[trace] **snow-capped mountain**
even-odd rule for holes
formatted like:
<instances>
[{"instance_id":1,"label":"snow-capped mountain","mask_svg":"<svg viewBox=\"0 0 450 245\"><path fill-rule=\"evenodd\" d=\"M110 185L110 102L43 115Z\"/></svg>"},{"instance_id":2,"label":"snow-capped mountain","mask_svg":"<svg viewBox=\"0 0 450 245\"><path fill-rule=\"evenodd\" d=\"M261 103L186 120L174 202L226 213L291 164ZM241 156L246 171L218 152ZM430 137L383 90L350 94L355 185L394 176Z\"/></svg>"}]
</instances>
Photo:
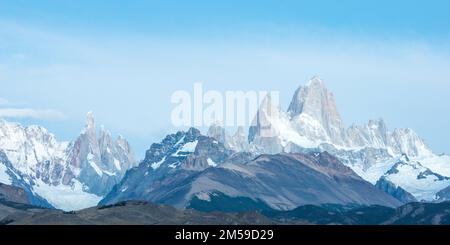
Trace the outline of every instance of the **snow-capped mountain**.
<instances>
[{"instance_id":1,"label":"snow-capped mountain","mask_svg":"<svg viewBox=\"0 0 450 245\"><path fill-rule=\"evenodd\" d=\"M315 141L328 142L338 145L345 145L345 133L343 124L335 102L334 95L328 91L323 82L320 78L314 77L308 82L306 86L299 87L295 93L293 98L289 106L288 111L293 128L301 135L309 139L314 139Z\"/></svg>"},{"instance_id":2,"label":"snow-capped mountain","mask_svg":"<svg viewBox=\"0 0 450 245\"><path fill-rule=\"evenodd\" d=\"M96 205L103 195L109 192L114 185L119 182L124 174L134 163L134 156L127 142L121 136L114 142L109 132L102 129L98 138L92 113L88 113L86 126L79 137L74 142L59 142L54 135L48 132L45 128L37 126L24 127L19 124L0 121L0 151L4 152L4 158L0 167L0 181L7 184L13 184L24 187L37 197L43 198L54 207L65 210L74 210ZM6 162L10 163L7 167Z\"/></svg>"},{"instance_id":3,"label":"snow-capped mountain","mask_svg":"<svg viewBox=\"0 0 450 245\"><path fill-rule=\"evenodd\" d=\"M200 173L206 169L219 166L224 160L229 158L234 153L219 143L216 139L202 135L199 130L192 128L185 132L181 131L174 134L168 135L159 143L152 144L150 148L146 153L145 159L137 166L128 171L121 182L102 200L101 204L113 203L120 200L157 200L169 194L167 188L167 184L179 181L182 182L192 174ZM238 161L239 157L233 158ZM178 187L183 189L183 186Z\"/></svg>"},{"instance_id":4,"label":"snow-capped mountain","mask_svg":"<svg viewBox=\"0 0 450 245\"><path fill-rule=\"evenodd\" d=\"M67 150L67 165L72 168L71 174L75 174L76 178L87 185L90 192L100 196L107 194L116 183L120 181L124 174L134 163L134 156L127 141L120 136L114 141L111 136L111 133L107 131L102 127L98 136L94 121L93 115L90 111L87 116L87 122L86 126L79 137L68 145Z\"/></svg>"},{"instance_id":5,"label":"snow-capped mountain","mask_svg":"<svg viewBox=\"0 0 450 245\"><path fill-rule=\"evenodd\" d=\"M221 142L228 148L234 151L251 151L250 146L248 142L248 136L242 126L238 127L234 135L229 135L227 131L218 123L215 123L209 127L207 134L207 136L214 138Z\"/></svg>"},{"instance_id":6,"label":"snow-capped mountain","mask_svg":"<svg viewBox=\"0 0 450 245\"><path fill-rule=\"evenodd\" d=\"M304 86L299 87L296 91L287 111L283 111L280 107L273 104L269 95L264 99L249 130L249 145L241 151L250 150L257 154L269 153L274 154L284 152L326 151L336 156L346 165L350 167L363 178L374 184L383 176L387 178L394 184L412 193L417 199L430 201L435 199L435 195L447 183L433 184L414 188L409 185L420 184L415 180L420 178L420 171L413 176L412 172L407 172L394 176L385 176L403 154L409 157L412 161L420 164L442 176L450 176L450 165L449 156L437 156L412 129L396 129L390 132L383 120L371 120L365 125L360 126L354 125L346 129L338 111L333 94L325 87L325 83L318 77L314 77ZM211 131L220 132L217 127ZM223 140L222 136L217 140Z\"/></svg>"},{"instance_id":7,"label":"snow-capped mountain","mask_svg":"<svg viewBox=\"0 0 450 245\"><path fill-rule=\"evenodd\" d=\"M450 186L450 178L437 173L422 165L419 161L411 160L406 155L402 155L383 175L382 178L386 179L397 186L401 186L402 188L415 196L418 201L430 201L436 199L437 190L438 191Z\"/></svg>"},{"instance_id":8,"label":"snow-capped mountain","mask_svg":"<svg viewBox=\"0 0 450 245\"><path fill-rule=\"evenodd\" d=\"M181 131L175 134L169 135L160 143L156 144L152 144L151 148L146 152L146 156L143 162L150 167L149 170L153 172L153 175L161 172L165 173L167 170L176 169L182 169L196 171L201 171L211 166L215 166L223 160L231 151L222 146L220 148L218 141L212 138L204 136L196 128L192 128L185 132Z\"/></svg>"},{"instance_id":9,"label":"snow-capped mountain","mask_svg":"<svg viewBox=\"0 0 450 245\"><path fill-rule=\"evenodd\" d=\"M280 108L272 104L270 97L268 97L262 102L252 127L250 129L250 142L265 140L263 138L276 138L280 140L284 146L291 144L305 148L313 148L318 147L323 144L329 144L338 149L355 149L367 147L383 149L387 149L390 155L396 155L407 154L412 157L433 156L432 152L418 135L410 129L396 129L390 133L383 120L370 120L367 125L361 126L354 125L347 129L344 128L343 122L337 109L334 96L325 86L324 82L319 77L313 77L306 85L298 88L290 104L287 112L283 112ZM262 150L267 151L271 151L270 147L277 148L274 146L267 146L263 145Z\"/></svg>"},{"instance_id":10,"label":"snow-capped mountain","mask_svg":"<svg viewBox=\"0 0 450 245\"><path fill-rule=\"evenodd\" d=\"M20 172L14 168L12 163L11 163L6 155L3 150L0 150L0 183L7 185L11 185L23 190L26 193L29 203L38 206L48 208L54 207L46 200L42 197L35 193L28 182Z\"/></svg>"},{"instance_id":11,"label":"snow-capped mountain","mask_svg":"<svg viewBox=\"0 0 450 245\"><path fill-rule=\"evenodd\" d=\"M145 160L136 167L131 169L117 186L102 200L100 204L112 204L127 200L144 200L171 205L180 208L192 207L193 203L204 202L204 205L211 205L220 210L220 205L210 202L216 194L225 200L236 198L248 199L252 203L262 203L276 209L292 209L303 204L319 204L328 203L351 204L376 204L390 206L400 205L399 201L381 191L355 174L351 169L345 166L330 154L324 153L294 154L264 155L257 156L250 153L231 151L216 139L201 135L197 129L192 128L186 132L180 132L167 136L161 143L153 144L147 152ZM235 203L231 205L240 205ZM213 128L210 133L214 132Z\"/></svg>"}]
</instances>

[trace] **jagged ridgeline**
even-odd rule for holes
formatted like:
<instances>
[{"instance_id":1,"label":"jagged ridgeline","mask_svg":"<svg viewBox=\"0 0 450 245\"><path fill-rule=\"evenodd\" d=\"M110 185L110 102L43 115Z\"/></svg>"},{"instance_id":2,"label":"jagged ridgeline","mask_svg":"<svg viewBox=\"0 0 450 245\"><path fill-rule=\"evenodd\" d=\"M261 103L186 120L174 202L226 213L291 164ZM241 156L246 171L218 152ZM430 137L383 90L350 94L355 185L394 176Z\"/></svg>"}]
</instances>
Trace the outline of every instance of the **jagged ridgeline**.
<instances>
[{"instance_id":1,"label":"jagged ridgeline","mask_svg":"<svg viewBox=\"0 0 450 245\"><path fill-rule=\"evenodd\" d=\"M102 127L99 133L95 127L93 114L88 112L86 126L75 140L71 142L61 142L44 128L39 126L32 126L24 127L19 124L0 121L0 182L21 187L27 192L32 204L47 207L52 207L65 210L76 210L96 205L122 178L126 171L135 164L134 155L127 141L121 135L114 141L110 133Z\"/></svg>"},{"instance_id":2,"label":"jagged ridgeline","mask_svg":"<svg viewBox=\"0 0 450 245\"><path fill-rule=\"evenodd\" d=\"M304 86L300 86L295 92L286 112L273 104L269 96L262 102L251 127L247 130L240 128L232 135L218 125L212 125L205 135L195 128L168 135L160 142L152 144L143 161L136 163L128 142L122 136L114 140L106 129L96 130L92 113L88 113L86 125L78 138L71 142L60 142L44 128L36 126L24 127L18 124L0 121L0 182L22 188L32 204L69 210L75 210L98 205L111 205L122 201L139 200L171 205L177 208L193 208L205 211L291 210L303 205L316 205L333 204L346 206L377 205L387 207L396 207L408 202L419 201L434 202L448 200L450 181L450 157L446 155L436 155L412 129L398 129L390 130L383 120L371 120L365 125L354 125L346 127L340 116L333 94L327 89L323 80L315 76Z\"/></svg>"},{"instance_id":3,"label":"jagged ridgeline","mask_svg":"<svg viewBox=\"0 0 450 245\"><path fill-rule=\"evenodd\" d=\"M260 209L266 205L271 208L283 210L306 204L336 203L393 206L417 200L432 201L445 196L444 188L450 185L450 158L445 155L437 156L412 129L395 129L391 132L382 119L370 120L366 125L345 127L337 108L334 96L326 87L323 80L315 76L305 85L297 89L286 112L273 104L270 97L264 99L247 134L242 127L234 134L230 134L219 125L212 125L205 137L196 129L167 136L161 143L152 145L144 161L137 167L129 171L124 178L100 203L105 204L126 200L145 200L173 205L180 208L195 207L206 210L219 206L220 201L230 203L234 201Z\"/></svg>"}]
</instances>

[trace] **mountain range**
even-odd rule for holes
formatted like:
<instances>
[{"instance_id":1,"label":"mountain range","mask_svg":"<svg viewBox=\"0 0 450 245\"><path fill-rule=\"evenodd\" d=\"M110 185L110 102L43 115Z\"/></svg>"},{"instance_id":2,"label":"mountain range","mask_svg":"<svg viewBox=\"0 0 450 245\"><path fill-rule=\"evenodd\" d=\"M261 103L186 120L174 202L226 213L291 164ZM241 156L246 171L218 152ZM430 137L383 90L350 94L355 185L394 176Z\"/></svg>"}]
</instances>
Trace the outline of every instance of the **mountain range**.
<instances>
[{"instance_id":1,"label":"mountain range","mask_svg":"<svg viewBox=\"0 0 450 245\"><path fill-rule=\"evenodd\" d=\"M19 124L0 121L0 182L21 187L27 192L32 204L47 207L52 207L65 210L76 210L96 205L122 178L126 171L135 164L134 155L127 141L121 135L114 141L110 133L102 127L98 134L95 125L93 115L90 111L87 115L86 126L75 140L71 142L59 142L54 135L48 132L45 128L38 126L32 126L24 127Z\"/></svg>"},{"instance_id":2,"label":"mountain range","mask_svg":"<svg viewBox=\"0 0 450 245\"><path fill-rule=\"evenodd\" d=\"M210 131L210 136L222 135L221 139L225 146L234 146L230 148L239 151L251 151L255 154L300 153L309 152L327 152L335 156L345 165L351 168L357 174L374 185L381 180L389 180L391 184L412 194L419 201L434 201L438 199L437 193L449 185L448 176L450 176L450 155L436 155L418 135L411 129L395 129L391 132L382 119L371 120L364 126L355 125L345 128L344 124L337 109L334 95L325 87L325 83L318 77L313 77L305 86L301 86L297 89L286 113L274 104L269 96L262 102L259 110L249 130L248 140L241 149L236 149L236 142L243 138L241 134L237 137L228 135L225 131L215 124Z\"/></svg>"},{"instance_id":3,"label":"mountain range","mask_svg":"<svg viewBox=\"0 0 450 245\"><path fill-rule=\"evenodd\" d=\"M297 89L286 113L272 103L270 95L263 100L247 136L241 127L233 136L218 124L212 125L205 136L195 129L167 136L161 143L152 145L143 162L128 172L123 179L99 204L109 204L129 200L143 200L171 205L180 208L200 206L209 210L223 202L242 201L255 208L269 207L280 210L288 210L302 205L327 203L394 206L409 202L446 200L446 193L444 189L450 185L449 156L443 155L435 155L422 139L411 129L397 129L389 131L383 120L370 120L367 125L345 128L338 112L334 97L320 78L314 77L306 85Z\"/></svg>"},{"instance_id":4,"label":"mountain range","mask_svg":"<svg viewBox=\"0 0 450 245\"><path fill-rule=\"evenodd\" d=\"M450 176L450 156L435 154L412 129L395 129L391 131L382 119L371 120L365 125L345 126L337 108L334 95L326 88L324 81L314 76L307 84L297 88L286 112L274 103L269 95L264 99L248 131L241 127L233 134L229 134L219 123L212 125L205 135L195 128L168 135L160 142L152 144L146 152L144 160L137 162L127 141L121 136L114 140L109 132L102 127L97 131L92 113L88 113L85 127L77 138L70 142L59 142L53 134L38 126L24 127L18 124L0 121L0 183L19 187L26 195L31 205L68 211L84 209L95 206L109 206L130 201L142 201L172 206L178 209L195 209L206 212L272 212L282 216L299 207L334 205L345 207L383 207L390 211L406 203L427 202L439 202L449 200Z\"/></svg>"},{"instance_id":5,"label":"mountain range","mask_svg":"<svg viewBox=\"0 0 450 245\"><path fill-rule=\"evenodd\" d=\"M265 154L254 157L250 154L228 150L221 143L210 137L202 136L198 130L192 128L187 132L168 136L159 144L154 144L148 152L145 160L137 167L130 170L119 184L102 200L100 204L111 204L128 200L143 200L171 205L180 208L189 207L194 198L208 201L217 193L230 197L245 197L264 203L274 209L287 210L306 204L315 204L328 203L369 205L374 204L390 206L397 206L401 203L358 176L349 168L345 166L329 153L288 153L272 155ZM166 152L155 149L170 149Z\"/></svg>"}]
</instances>

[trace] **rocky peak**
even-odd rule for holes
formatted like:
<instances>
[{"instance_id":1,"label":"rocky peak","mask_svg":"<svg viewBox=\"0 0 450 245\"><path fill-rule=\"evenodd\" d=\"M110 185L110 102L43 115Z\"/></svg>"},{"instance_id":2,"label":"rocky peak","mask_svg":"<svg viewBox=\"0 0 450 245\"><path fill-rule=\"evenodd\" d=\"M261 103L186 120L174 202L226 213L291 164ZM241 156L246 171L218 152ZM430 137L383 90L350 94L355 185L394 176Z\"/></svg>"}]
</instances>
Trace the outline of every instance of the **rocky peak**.
<instances>
[{"instance_id":1,"label":"rocky peak","mask_svg":"<svg viewBox=\"0 0 450 245\"><path fill-rule=\"evenodd\" d=\"M315 76L304 86L300 86L296 91L289 107L288 111L292 116L296 116L302 113L306 113L320 121L324 121L324 117L328 114L332 114L340 119L334 99L334 95L325 87L325 84L319 77Z\"/></svg>"},{"instance_id":2,"label":"rocky peak","mask_svg":"<svg viewBox=\"0 0 450 245\"><path fill-rule=\"evenodd\" d=\"M213 123L209 128L207 134L208 136L214 138L225 145L227 144L228 138L229 137L224 127L222 127L222 125L218 123Z\"/></svg>"},{"instance_id":3,"label":"rocky peak","mask_svg":"<svg viewBox=\"0 0 450 245\"><path fill-rule=\"evenodd\" d=\"M249 142L253 142L256 137L258 136L266 138L269 138L277 136L276 127L277 125L288 123L288 119L286 115L281 110L278 105L273 102L271 96L267 95L263 100L260 105L259 109L253 121L249 131L249 137L248 135Z\"/></svg>"},{"instance_id":4,"label":"rocky peak","mask_svg":"<svg viewBox=\"0 0 450 245\"><path fill-rule=\"evenodd\" d=\"M108 143L112 142L112 138L111 134L108 130L107 131L103 125L102 125L100 129L99 140L101 146L102 144L102 142Z\"/></svg>"},{"instance_id":5,"label":"rocky peak","mask_svg":"<svg viewBox=\"0 0 450 245\"><path fill-rule=\"evenodd\" d=\"M388 130L386 125L383 119L379 119L377 120L370 120L368 124L368 128L370 132L371 131L373 135L377 135L379 137L379 141L381 141L381 144L385 146L388 145Z\"/></svg>"},{"instance_id":6,"label":"rocky peak","mask_svg":"<svg viewBox=\"0 0 450 245\"><path fill-rule=\"evenodd\" d=\"M201 132L197 129L193 127L191 127L186 133L186 139L190 141L193 140L197 139L200 136L202 136Z\"/></svg>"},{"instance_id":7,"label":"rocky peak","mask_svg":"<svg viewBox=\"0 0 450 245\"><path fill-rule=\"evenodd\" d=\"M241 127L238 127L234 135L231 136L231 138L230 149L235 151L244 152L251 150L250 147L250 145L248 141L248 136L245 131L243 127L239 126Z\"/></svg>"},{"instance_id":8,"label":"rocky peak","mask_svg":"<svg viewBox=\"0 0 450 245\"><path fill-rule=\"evenodd\" d=\"M311 120L322 126L331 142L342 145L344 141L344 127L334 99L334 95L325 87L325 83L318 76L314 77L304 86L299 87L296 91L288 109L289 116L295 121L298 118L303 121L310 121L312 125L316 128L318 127Z\"/></svg>"},{"instance_id":9,"label":"rocky peak","mask_svg":"<svg viewBox=\"0 0 450 245\"><path fill-rule=\"evenodd\" d=\"M259 108L259 112L264 114L269 117L273 116L277 116L280 112L281 111L278 104L273 99L271 95L269 94L267 94L262 101Z\"/></svg>"},{"instance_id":10,"label":"rocky peak","mask_svg":"<svg viewBox=\"0 0 450 245\"><path fill-rule=\"evenodd\" d=\"M132 151L128 141L121 135L119 135L116 140L116 144L120 147L126 152L132 153Z\"/></svg>"},{"instance_id":11,"label":"rocky peak","mask_svg":"<svg viewBox=\"0 0 450 245\"><path fill-rule=\"evenodd\" d=\"M391 135L389 144L391 149L397 154L406 154L411 157L421 157L432 156L433 154L432 152L425 143L413 130L409 129L395 129Z\"/></svg>"},{"instance_id":12,"label":"rocky peak","mask_svg":"<svg viewBox=\"0 0 450 245\"><path fill-rule=\"evenodd\" d=\"M369 128L374 130L378 130L386 132L387 131L386 126L386 125L383 119L377 119L375 120L369 120L368 125Z\"/></svg>"},{"instance_id":13,"label":"rocky peak","mask_svg":"<svg viewBox=\"0 0 450 245\"><path fill-rule=\"evenodd\" d=\"M125 139L119 138L116 143L112 141L110 132L102 128L97 135L93 113L89 112L86 117L86 125L77 139L69 143L57 141L56 137L43 127L37 126L30 126L24 127L16 123L0 122L0 151L4 151L11 164L6 173L13 179L13 183L22 183L21 186L27 188L37 201L39 196L45 198L52 206L66 210L76 207L86 207L90 205L95 205L96 200L101 196L110 191L113 186L119 181L123 175L134 163L134 155ZM71 188L74 193L65 192L61 193L58 189ZM78 203L80 198L86 198L87 203Z\"/></svg>"},{"instance_id":14,"label":"rocky peak","mask_svg":"<svg viewBox=\"0 0 450 245\"><path fill-rule=\"evenodd\" d=\"M94 116L92 111L90 111L87 113L86 120L86 128L89 129L95 129L95 123Z\"/></svg>"},{"instance_id":15,"label":"rocky peak","mask_svg":"<svg viewBox=\"0 0 450 245\"><path fill-rule=\"evenodd\" d=\"M212 124L208 130L207 136L215 139L219 142L221 143L228 149L239 152L242 151L247 151L249 150L249 146L248 137L243 127L239 126L236 131L233 135L229 135L226 130L227 129L223 128L220 124Z\"/></svg>"},{"instance_id":16,"label":"rocky peak","mask_svg":"<svg viewBox=\"0 0 450 245\"><path fill-rule=\"evenodd\" d=\"M167 135L160 143L153 143L150 148L146 152L146 156L143 162L150 164L161 161L165 160L164 158L173 154L178 155L177 151L182 148L186 146L186 144L194 146L194 144L198 139L201 135L201 133L198 129L194 128L190 128L188 131L184 132L185 131L180 131L174 134ZM193 153L195 149L184 149L189 151Z\"/></svg>"},{"instance_id":17,"label":"rocky peak","mask_svg":"<svg viewBox=\"0 0 450 245\"><path fill-rule=\"evenodd\" d=\"M93 112L88 112L86 118L86 126L78 138L74 142L70 144L68 151L68 165L75 169L76 174L72 177L77 179L88 187L91 192L98 195L102 195L109 191L113 185L117 183L126 171L128 169L134 165L134 155L125 139L112 140L111 133L102 126L98 134L97 134Z\"/></svg>"}]
</instances>

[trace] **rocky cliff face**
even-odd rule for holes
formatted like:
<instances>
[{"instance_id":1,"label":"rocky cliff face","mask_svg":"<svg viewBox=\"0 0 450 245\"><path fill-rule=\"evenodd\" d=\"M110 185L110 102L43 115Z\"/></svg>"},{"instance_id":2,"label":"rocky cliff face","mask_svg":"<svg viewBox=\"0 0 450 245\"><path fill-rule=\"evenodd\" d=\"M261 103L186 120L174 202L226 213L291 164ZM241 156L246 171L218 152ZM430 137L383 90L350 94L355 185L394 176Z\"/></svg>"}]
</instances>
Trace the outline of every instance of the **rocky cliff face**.
<instances>
[{"instance_id":1,"label":"rocky cliff face","mask_svg":"<svg viewBox=\"0 0 450 245\"><path fill-rule=\"evenodd\" d=\"M339 145L343 145L345 141L345 135L343 123L337 108L333 94L327 90L323 81L318 77L313 77L308 83L308 84L297 89L289 106L288 111L294 126L300 134L308 138L315 138L322 141ZM311 128L305 127L305 125L311 126Z\"/></svg>"},{"instance_id":2,"label":"rocky cliff face","mask_svg":"<svg viewBox=\"0 0 450 245\"><path fill-rule=\"evenodd\" d=\"M397 186L388 180L384 177L381 177L377 182L375 186L379 189L389 194L398 200L403 203L417 202L417 199L411 194L402 188Z\"/></svg>"}]
</instances>

